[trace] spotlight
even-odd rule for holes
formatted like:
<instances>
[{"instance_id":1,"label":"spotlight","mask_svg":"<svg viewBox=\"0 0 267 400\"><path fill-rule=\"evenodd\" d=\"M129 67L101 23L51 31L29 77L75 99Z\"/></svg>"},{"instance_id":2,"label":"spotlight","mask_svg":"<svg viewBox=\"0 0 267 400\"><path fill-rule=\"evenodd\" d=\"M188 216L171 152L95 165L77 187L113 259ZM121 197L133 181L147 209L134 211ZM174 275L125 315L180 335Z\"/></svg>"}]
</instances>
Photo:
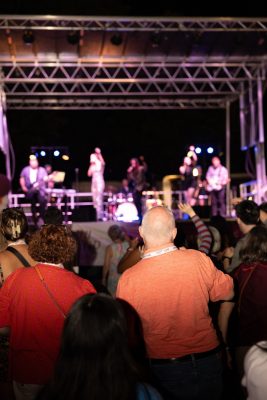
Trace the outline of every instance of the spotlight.
<instances>
[{"instance_id":1,"label":"spotlight","mask_svg":"<svg viewBox=\"0 0 267 400\"><path fill-rule=\"evenodd\" d=\"M44 157L46 156L46 153L43 149L40 153L41 156Z\"/></svg>"},{"instance_id":2,"label":"spotlight","mask_svg":"<svg viewBox=\"0 0 267 400\"><path fill-rule=\"evenodd\" d=\"M28 29L25 29L23 33L23 34L22 38L24 43L27 45L32 45L35 40L35 38L32 30Z\"/></svg>"},{"instance_id":3,"label":"spotlight","mask_svg":"<svg viewBox=\"0 0 267 400\"><path fill-rule=\"evenodd\" d=\"M115 34L111 36L110 40L113 45L118 46L122 44L123 39L121 34L119 33L115 33Z\"/></svg>"},{"instance_id":4,"label":"spotlight","mask_svg":"<svg viewBox=\"0 0 267 400\"><path fill-rule=\"evenodd\" d=\"M61 153L57 150L55 150L53 154L54 154L55 157L58 157L60 154Z\"/></svg>"},{"instance_id":5,"label":"spotlight","mask_svg":"<svg viewBox=\"0 0 267 400\"><path fill-rule=\"evenodd\" d=\"M77 45L79 43L81 36L79 31L72 31L68 32L67 36L67 40L69 44L73 45Z\"/></svg>"},{"instance_id":6,"label":"spotlight","mask_svg":"<svg viewBox=\"0 0 267 400\"><path fill-rule=\"evenodd\" d=\"M213 147L208 147L207 149L207 153L210 154L212 154L214 151Z\"/></svg>"},{"instance_id":7,"label":"spotlight","mask_svg":"<svg viewBox=\"0 0 267 400\"><path fill-rule=\"evenodd\" d=\"M195 150L196 155L197 154L201 154L202 150L200 147L196 147Z\"/></svg>"},{"instance_id":8,"label":"spotlight","mask_svg":"<svg viewBox=\"0 0 267 400\"><path fill-rule=\"evenodd\" d=\"M70 160L69 159L69 156L65 154L63 156L62 154L62 159L66 161Z\"/></svg>"},{"instance_id":9,"label":"spotlight","mask_svg":"<svg viewBox=\"0 0 267 400\"><path fill-rule=\"evenodd\" d=\"M29 157L30 160L36 160L37 156L38 158L38 153L34 153L36 154L31 154Z\"/></svg>"}]
</instances>

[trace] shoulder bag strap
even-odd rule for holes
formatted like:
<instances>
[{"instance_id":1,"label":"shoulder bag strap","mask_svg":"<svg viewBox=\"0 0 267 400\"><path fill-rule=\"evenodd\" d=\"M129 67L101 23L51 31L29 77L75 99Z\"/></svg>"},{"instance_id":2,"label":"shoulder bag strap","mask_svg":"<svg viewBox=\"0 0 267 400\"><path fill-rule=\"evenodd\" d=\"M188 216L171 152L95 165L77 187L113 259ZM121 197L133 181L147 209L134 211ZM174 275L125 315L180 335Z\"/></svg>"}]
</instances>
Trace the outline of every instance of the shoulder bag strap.
<instances>
[{"instance_id":1,"label":"shoulder bag strap","mask_svg":"<svg viewBox=\"0 0 267 400\"><path fill-rule=\"evenodd\" d=\"M7 247L6 251L8 251L14 255L14 256L20 260L23 265L23 266L28 267L30 267L31 266L24 256L16 249L10 246L11 247Z\"/></svg>"},{"instance_id":2,"label":"shoulder bag strap","mask_svg":"<svg viewBox=\"0 0 267 400\"><path fill-rule=\"evenodd\" d=\"M66 314L65 313L51 292L44 279L38 267L36 265L34 268L40 279L50 298L60 313L63 317L64 319L66 318Z\"/></svg>"}]
</instances>

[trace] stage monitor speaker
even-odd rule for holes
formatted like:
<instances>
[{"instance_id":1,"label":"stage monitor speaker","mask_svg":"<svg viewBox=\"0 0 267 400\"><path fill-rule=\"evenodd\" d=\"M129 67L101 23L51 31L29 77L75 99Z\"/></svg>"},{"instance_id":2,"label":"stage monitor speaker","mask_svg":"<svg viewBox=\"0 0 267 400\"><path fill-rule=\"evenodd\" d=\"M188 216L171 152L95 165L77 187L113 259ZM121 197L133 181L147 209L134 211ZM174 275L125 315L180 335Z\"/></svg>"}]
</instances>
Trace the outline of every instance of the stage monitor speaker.
<instances>
[{"instance_id":1,"label":"stage monitor speaker","mask_svg":"<svg viewBox=\"0 0 267 400\"><path fill-rule=\"evenodd\" d=\"M82 206L74 209L72 215L72 221L75 222L89 222L96 221L96 211L94 207L92 206Z\"/></svg>"},{"instance_id":2,"label":"stage monitor speaker","mask_svg":"<svg viewBox=\"0 0 267 400\"><path fill-rule=\"evenodd\" d=\"M206 219L210 218L211 214L211 206L207 205L203 205L205 206L194 206L193 208L196 213L201 219L205 218Z\"/></svg>"}]
</instances>

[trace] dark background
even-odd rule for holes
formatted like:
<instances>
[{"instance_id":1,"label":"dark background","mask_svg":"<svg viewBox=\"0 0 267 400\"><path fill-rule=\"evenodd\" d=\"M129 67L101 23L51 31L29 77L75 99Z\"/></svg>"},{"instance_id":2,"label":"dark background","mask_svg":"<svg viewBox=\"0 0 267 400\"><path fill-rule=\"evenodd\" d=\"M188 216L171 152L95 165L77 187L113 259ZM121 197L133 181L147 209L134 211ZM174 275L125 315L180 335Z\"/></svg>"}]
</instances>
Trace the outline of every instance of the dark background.
<instances>
[{"instance_id":1,"label":"dark background","mask_svg":"<svg viewBox=\"0 0 267 400\"><path fill-rule=\"evenodd\" d=\"M67 173L66 185L70 186L75 179L75 168L79 168L79 180L85 180L89 161L89 155L96 145L100 147L106 161L105 180L119 180L123 178L131 157L144 155L149 167L150 173L155 180L161 180L164 175L176 173L190 144L213 146L218 154L222 155L222 160L225 164L225 110L164 110L148 111L144 110L134 111L121 110L103 111L99 110L85 111L35 111L23 110L21 111L8 111L8 125L16 157L16 171L12 190L17 191L20 170L27 164L31 146L37 145L50 146L68 146L70 151L70 161L61 162L53 158L54 169L65 169ZM1 2L0 14L38 14L79 15L98 15L191 16L251 16L264 15L263 3L242 4L242 9L233 9L233 2L224 2L216 8L209 5L205 2L193 2L189 4L167 1L158 4L148 1L86 1L78 0L71 2L66 0L58 1L18 1ZM245 154L240 151L240 135L238 102L231 105L231 172L245 172ZM200 162L204 167L209 164L210 156L200 156ZM41 165L52 160L41 159Z\"/></svg>"}]
</instances>

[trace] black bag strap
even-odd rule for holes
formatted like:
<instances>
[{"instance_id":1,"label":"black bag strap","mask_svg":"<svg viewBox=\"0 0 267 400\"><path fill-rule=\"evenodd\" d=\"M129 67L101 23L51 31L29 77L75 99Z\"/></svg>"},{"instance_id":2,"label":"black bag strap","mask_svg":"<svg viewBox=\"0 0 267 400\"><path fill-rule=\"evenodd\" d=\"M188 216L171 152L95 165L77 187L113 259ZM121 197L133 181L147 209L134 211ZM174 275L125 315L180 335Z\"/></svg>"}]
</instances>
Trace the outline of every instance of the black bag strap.
<instances>
[{"instance_id":1,"label":"black bag strap","mask_svg":"<svg viewBox=\"0 0 267 400\"><path fill-rule=\"evenodd\" d=\"M13 247L9 246L11 247L7 247L6 251L7 251L11 252L14 256L18 258L25 267L29 267L31 266L27 260L25 258L18 250Z\"/></svg>"},{"instance_id":2,"label":"black bag strap","mask_svg":"<svg viewBox=\"0 0 267 400\"><path fill-rule=\"evenodd\" d=\"M53 295L43 277L38 267L39 266L34 266L34 268L38 275L41 281L41 282L46 290L50 298L60 313L63 317L65 319L66 319L66 315L65 313Z\"/></svg>"}]
</instances>

